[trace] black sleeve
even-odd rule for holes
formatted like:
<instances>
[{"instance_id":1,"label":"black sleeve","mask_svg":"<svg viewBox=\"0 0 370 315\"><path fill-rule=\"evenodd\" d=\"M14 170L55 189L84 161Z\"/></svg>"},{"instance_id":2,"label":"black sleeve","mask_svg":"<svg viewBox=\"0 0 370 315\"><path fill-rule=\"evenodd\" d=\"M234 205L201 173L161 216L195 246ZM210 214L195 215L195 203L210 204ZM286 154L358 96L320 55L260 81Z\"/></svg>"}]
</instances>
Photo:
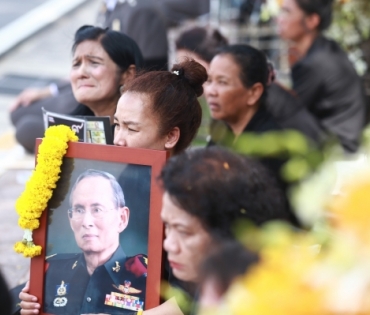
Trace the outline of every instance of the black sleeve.
<instances>
[{"instance_id":1,"label":"black sleeve","mask_svg":"<svg viewBox=\"0 0 370 315\"><path fill-rule=\"evenodd\" d=\"M279 125L284 129L292 129L297 130L316 143L321 143L324 139L324 133L319 122L300 102L298 98L294 95L292 91L286 89L277 83L272 83L268 89L268 96L266 104L267 109L274 117Z\"/></svg>"},{"instance_id":2,"label":"black sleeve","mask_svg":"<svg viewBox=\"0 0 370 315\"><path fill-rule=\"evenodd\" d=\"M294 89L297 93L302 103L320 122L320 123L327 132L337 137L345 150L352 152L356 151L359 145L360 136L365 122L365 113L366 109L365 104L364 93L360 79L345 54L338 53L331 58L326 54L322 53L294 68L292 72L294 85Z\"/></svg>"}]
</instances>

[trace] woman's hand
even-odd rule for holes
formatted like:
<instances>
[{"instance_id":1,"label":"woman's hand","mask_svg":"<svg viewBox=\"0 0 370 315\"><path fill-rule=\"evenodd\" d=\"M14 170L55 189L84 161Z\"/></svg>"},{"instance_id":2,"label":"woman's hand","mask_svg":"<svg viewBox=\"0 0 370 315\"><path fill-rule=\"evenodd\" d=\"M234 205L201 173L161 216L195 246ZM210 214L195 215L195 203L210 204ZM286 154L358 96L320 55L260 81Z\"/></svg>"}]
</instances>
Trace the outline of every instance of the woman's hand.
<instances>
[{"instance_id":1,"label":"woman's hand","mask_svg":"<svg viewBox=\"0 0 370 315\"><path fill-rule=\"evenodd\" d=\"M25 287L24 287L19 295L19 297L21 301L20 305L21 307L21 315L28 315L39 314L40 305L37 301L37 297L32 295L28 294L29 290L29 282L27 282Z\"/></svg>"}]
</instances>

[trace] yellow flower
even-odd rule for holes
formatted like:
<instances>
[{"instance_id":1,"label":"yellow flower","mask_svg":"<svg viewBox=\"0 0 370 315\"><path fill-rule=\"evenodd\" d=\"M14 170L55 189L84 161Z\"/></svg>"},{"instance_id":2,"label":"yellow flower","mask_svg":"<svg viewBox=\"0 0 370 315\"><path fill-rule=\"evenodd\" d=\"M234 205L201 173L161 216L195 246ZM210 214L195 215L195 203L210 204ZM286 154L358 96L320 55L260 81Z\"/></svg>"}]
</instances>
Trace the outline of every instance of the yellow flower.
<instances>
[{"instance_id":1,"label":"yellow flower","mask_svg":"<svg viewBox=\"0 0 370 315\"><path fill-rule=\"evenodd\" d=\"M24 191L16 202L16 210L20 217L17 224L22 228L31 232L39 227L39 219L53 193L53 189L56 187L56 183L59 179L60 168L62 164L63 157L67 151L68 145L68 141L76 141L79 139L70 128L63 125L50 127L46 130L44 139L40 145L37 157L37 163L36 167L27 183ZM33 257L41 254L41 247L35 245L27 239L21 242L16 243L14 248L16 252L23 253L25 257Z\"/></svg>"},{"instance_id":2,"label":"yellow flower","mask_svg":"<svg viewBox=\"0 0 370 315\"><path fill-rule=\"evenodd\" d=\"M14 248L15 252L19 253L23 253L26 247L26 244L22 242L17 242L14 246Z\"/></svg>"},{"instance_id":3,"label":"yellow flower","mask_svg":"<svg viewBox=\"0 0 370 315\"><path fill-rule=\"evenodd\" d=\"M27 246L22 254L26 257L33 258L31 257L39 256L41 254L42 250L41 246L37 245L37 246L35 245L31 246Z\"/></svg>"},{"instance_id":4,"label":"yellow flower","mask_svg":"<svg viewBox=\"0 0 370 315\"><path fill-rule=\"evenodd\" d=\"M370 244L369 214L370 196L370 181L368 178L352 184L343 190L345 194L333 197L328 206L329 209L333 215L332 222L336 228L348 234L349 237L353 237L358 240L362 240L363 245L369 246Z\"/></svg>"}]
</instances>

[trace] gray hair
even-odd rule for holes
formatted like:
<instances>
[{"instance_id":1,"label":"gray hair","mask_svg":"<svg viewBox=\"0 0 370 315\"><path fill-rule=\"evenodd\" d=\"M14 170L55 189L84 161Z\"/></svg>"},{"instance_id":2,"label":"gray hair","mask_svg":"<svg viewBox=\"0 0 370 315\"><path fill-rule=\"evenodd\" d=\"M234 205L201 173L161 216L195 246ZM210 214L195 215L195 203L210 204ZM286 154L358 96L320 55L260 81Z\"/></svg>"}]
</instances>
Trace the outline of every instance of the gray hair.
<instances>
[{"instance_id":1,"label":"gray hair","mask_svg":"<svg viewBox=\"0 0 370 315\"><path fill-rule=\"evenodd\" d=\"M86 178L95 177L99 177L107 179L110 183L112 188L113 196L113 201L115 205L115 207L124 207L125 205L124 193L116 178L111 174L110 173L99 170L91 169L89 169L80 174L72 188L69 199L70 206L72 206L72 195L76 188L79 182Z\"/></svg>"}]
</instances>

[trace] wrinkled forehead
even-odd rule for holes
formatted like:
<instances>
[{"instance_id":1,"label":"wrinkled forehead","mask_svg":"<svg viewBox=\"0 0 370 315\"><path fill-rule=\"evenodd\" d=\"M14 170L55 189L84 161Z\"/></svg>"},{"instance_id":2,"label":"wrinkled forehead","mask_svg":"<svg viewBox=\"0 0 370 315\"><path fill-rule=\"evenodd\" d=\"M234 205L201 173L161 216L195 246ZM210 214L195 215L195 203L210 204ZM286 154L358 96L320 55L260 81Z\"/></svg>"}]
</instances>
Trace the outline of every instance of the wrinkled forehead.
<instances>
[{"instance_id":1,"label":"wrinkled forehead","mask_svg":"<svg viewBox=\"0 0 370 315\"><path fill-rule=\"evenodd\" d=\"M70 200L71 205L73 205L77 202L82 198L85 200L90 200L94 203L98 203L102 204L110 202L114 202L114 193L113 188L110 181L104 177L98 176L90 176L82 179L77 183L75 185L74 189L71 191Z\"/></svg>"}]
</instances>

